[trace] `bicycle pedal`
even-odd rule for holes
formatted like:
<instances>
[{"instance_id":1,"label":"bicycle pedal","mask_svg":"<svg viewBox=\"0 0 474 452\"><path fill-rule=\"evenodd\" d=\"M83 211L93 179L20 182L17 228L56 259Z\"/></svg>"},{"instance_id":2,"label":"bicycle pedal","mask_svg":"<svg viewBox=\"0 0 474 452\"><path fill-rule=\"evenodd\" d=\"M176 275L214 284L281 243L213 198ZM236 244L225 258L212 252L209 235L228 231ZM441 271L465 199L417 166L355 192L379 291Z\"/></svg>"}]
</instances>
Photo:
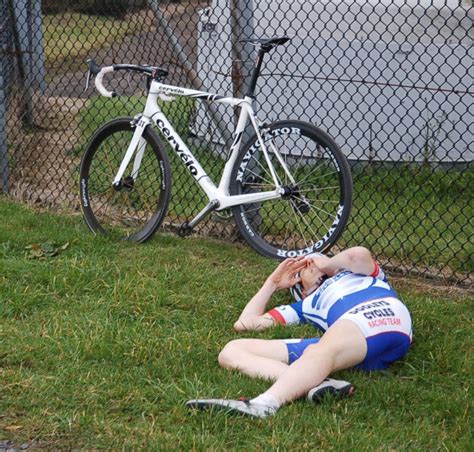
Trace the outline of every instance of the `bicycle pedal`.
<instances>
[{"instance_id":1,"label":"bicycle pedal","mask_svg":"<svg viewBox=\"0 0 474 452\"><path fill-rule=\"evenodd\" d=\"M189 222L186 221L182 223L178 229L177 234L181 237L186 237L192 234L194 228L190 227Z\"/></svg>"}]
</instances>

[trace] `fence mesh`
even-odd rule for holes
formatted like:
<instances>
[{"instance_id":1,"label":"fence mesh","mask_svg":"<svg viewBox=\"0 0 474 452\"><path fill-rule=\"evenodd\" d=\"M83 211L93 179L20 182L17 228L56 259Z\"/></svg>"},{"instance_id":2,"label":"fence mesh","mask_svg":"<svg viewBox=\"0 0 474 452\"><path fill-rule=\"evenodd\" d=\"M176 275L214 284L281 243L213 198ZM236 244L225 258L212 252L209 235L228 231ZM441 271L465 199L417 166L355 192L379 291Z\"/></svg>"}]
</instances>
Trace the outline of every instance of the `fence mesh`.
<instances>
[{"instance_id":1,"label":"fence mesh","mask_svg":"<svg viewBox=\"0 0 474 452\"><path fill-rule=\"evenodd\" d=\"M0 175L3 192L9 197L69 211L79 211L78 170L81 156L94 130L111 118L140 114L147 94L144 80L137 75L121 74L106 80L121 96L113 99L101 98L92 87L85 91L86 60L92 56L101 65L126 63L158 65L170 71L166 83L227 95L243 96L255 56L255 47L240 42L242 38L285 35L293 37L287 45L278 47L265 61L257 89L256 106L261 120L300 119L316 124L333 136L350 162L354 187L352 217L337 246L366 245L392 270L440 277L464 284L472 284L473 257L473 94L472 73L474 8L471 1L449 0L373 0L265 1L237 0L191 1L0 0ZM218 178L224 164L226 131L231 132L237 116L233 108L217 107L226 129L218 128L202 101L179 98L165 107L172 121L210 175ZM173 194L164 227L172 230L204 208L208 200L171 152ZM215 235L233 240L238 237L232 218L225 212L215 213L198 225L196 233Z\"/></svg>"}]
</instances>

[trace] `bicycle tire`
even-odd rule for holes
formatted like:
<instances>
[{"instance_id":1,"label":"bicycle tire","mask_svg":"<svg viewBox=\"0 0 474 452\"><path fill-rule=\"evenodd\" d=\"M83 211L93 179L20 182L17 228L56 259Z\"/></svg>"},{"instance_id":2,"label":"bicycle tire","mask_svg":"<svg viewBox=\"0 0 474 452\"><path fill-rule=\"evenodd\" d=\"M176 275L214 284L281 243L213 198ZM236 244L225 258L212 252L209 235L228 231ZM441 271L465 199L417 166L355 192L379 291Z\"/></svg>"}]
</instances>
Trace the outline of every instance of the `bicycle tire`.
<instances>
[{"instance_id":1,"label":"bicycle tire","mask_svg":"<svg viewBox=\"0 0 474 452\"><path fill-rule=\"evenodd\" d=\"M342 234L349 218L352 200L352 180L348 162L339 147L329 135L311 124L300 121L287 120L275 122L262 128L261 133L280 182L285 187L285 195L277 199L250 204L244 204L232 207L235 222L242 236L256 251L265 256L278 259L303 255L315 252L327 252ZM275 189L274 184L255 134L241 149L231 172L230 193L234 195ZM270 143L277 147L296 183L292 184L270 147Z\"/></svg>"},{"instance_id":2,"label":"bicycle tire","mask_svg":"<svg viewBox=\"0 0 474 452\"><path fill-rule=\"evenodd\" d=\"M79 184L81 208L87 225L95 233L109 234L114 233L120 237L133 242L143 242L149 239L160 226L167 212L171 191L171 171L169 161L163 145L151 126L146 127L143 134L144 153L138 173L132 178L134 160L133 156L122 180L122 190L113 189L112 182L130 142L135 128L132 118L117 118L103 125L92 137L81 159Z\"/></svg>"}]
</instances>

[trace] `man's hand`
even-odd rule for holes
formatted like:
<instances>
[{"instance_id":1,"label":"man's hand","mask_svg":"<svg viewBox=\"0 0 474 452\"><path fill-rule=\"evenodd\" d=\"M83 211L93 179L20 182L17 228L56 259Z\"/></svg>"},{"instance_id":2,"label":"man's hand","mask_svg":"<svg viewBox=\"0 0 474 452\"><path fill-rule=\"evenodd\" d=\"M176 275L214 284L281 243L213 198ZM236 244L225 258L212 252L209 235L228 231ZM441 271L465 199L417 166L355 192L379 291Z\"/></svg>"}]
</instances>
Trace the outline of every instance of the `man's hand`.
<instances>
[{"instance_id":1,"label":"man's hand","mask_svg":"<svg viewBox=\"0 0 474 452\"><path fill-rule=\"evenodd\" d=\"M275 286L276 290L282 289L286 289L291 287L295 284L301 281L299 273L306 265L304 256L296 258L289 258L280 263L273 273L269 276L268 280Z\"/></svg>"},{"instance_id":2,"label":"man's hand","mask_svg":"<svg viewBox=\"0 0 474 452\"><path fill-rule=\"evenodd\" d=\"M321 272L330 277L331 277L338 273L339 269L334 267L334 265L332 265L331 259L325 255L321 255L321 256L312 257L311 260Z\"/></svg>"}]
</instances>

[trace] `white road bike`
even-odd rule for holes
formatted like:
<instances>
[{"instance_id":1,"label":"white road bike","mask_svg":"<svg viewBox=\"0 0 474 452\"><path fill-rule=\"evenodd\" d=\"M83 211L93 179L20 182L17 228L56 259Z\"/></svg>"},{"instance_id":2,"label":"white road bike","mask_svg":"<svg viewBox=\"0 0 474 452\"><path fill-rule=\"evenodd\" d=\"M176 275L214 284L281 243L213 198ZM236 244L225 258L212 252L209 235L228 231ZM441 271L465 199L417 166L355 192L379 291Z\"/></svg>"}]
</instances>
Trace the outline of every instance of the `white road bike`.
<instances>
[{"instance_id":1,"label":"white road bike","mask_svg":"<svg viewBox=\"0 0 474 452\"><path fill-rule=\"evenodd\" d=\"M105 124L94 133L82 157L79 182L81 204L86 223L96 234L116 231L130 241L142 242L150 238L164 220L171 195L171 170L166 149L162 140L179 156L180 160L208 197L209 202L192 220L183 222L179 230L180 235L187 235L210 212L230 209L241 234L256 251L266 256L279 259L328 250L340 236L348 220L352 202L352 181L349 167L345 157L336 143L328 134L311 124L295 120L286 120L263 124L257 120L252 105L264 55L279 45L285 44L291 38L281 37L247 40L259 48L248 91L244 98L228 97L161 83L168 72L160 67L120 64L100 68L93 60L89 60L89 78L95 75L95 86L102 96L113 97L117 94L104 88L103 76L116 71L133 71L146 75L150 81L145 110L134 118L117 118ZM238 107L240 112L232 143L219 184L214 183L168 120L157 102L159 98L170 101L177 95ZM255 133L242 147L241 142L249 120ZM153 122L161 133L161 139L152 127Z\"/></svg>"}]
</instances>

